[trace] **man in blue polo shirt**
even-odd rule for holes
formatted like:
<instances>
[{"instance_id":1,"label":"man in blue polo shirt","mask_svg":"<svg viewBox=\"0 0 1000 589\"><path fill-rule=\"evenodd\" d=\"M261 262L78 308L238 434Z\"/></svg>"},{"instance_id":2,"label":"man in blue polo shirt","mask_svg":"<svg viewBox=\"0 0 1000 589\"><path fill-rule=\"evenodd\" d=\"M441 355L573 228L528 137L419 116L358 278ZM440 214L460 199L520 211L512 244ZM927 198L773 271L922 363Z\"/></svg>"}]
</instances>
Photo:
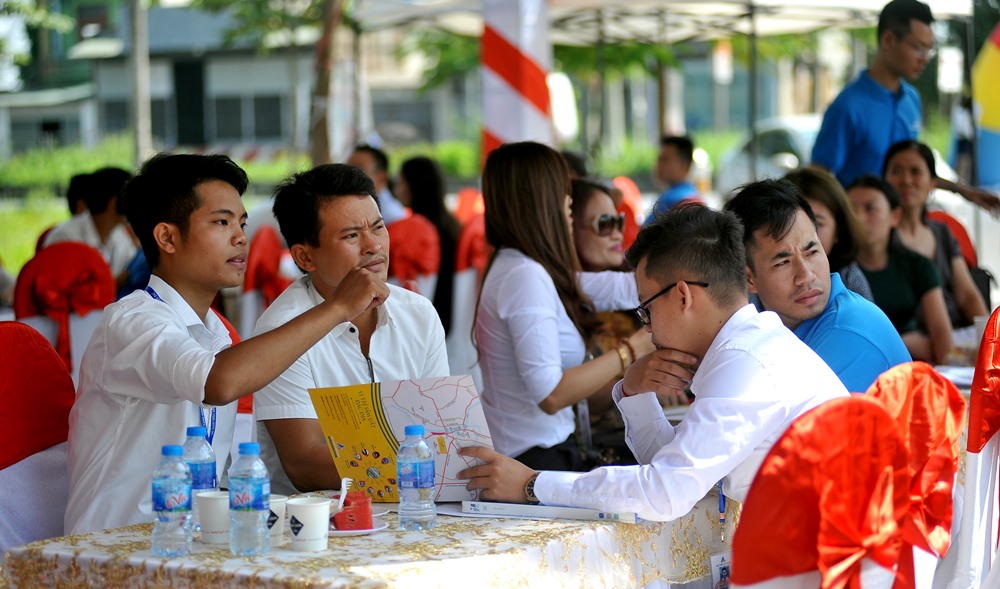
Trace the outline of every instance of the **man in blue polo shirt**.
<instances>
[{"instance_id":1,"label":"man in blue polo shirt","mask_svg":"<svg viewBox=\"0 0 1000 589\"><path fill-rule=\"evenodd\" d=\"M655 173L657 179L665 188L654 204L650 214L646 220L646 224L651 223L657 216L665 214L679 203L691 200L701 201L697 188L688 179L693 161L694 146L690 137L682 136L664 135L661 139L659 153Z\"/></svg>"},{"instance_id":2,"label":"man in blue polo shirt","mask_svg":"<svg viewBox=\"0 0 1000 589\"><path fill-rule=\"evenodd\" d=\"M910 83L918 78L935 54L935 38L930 26L934 19L929 7L918 0L892 0L881 11L877 29L878 49L870 67L864 71L837 96L827 109L811 155L812 162L830 170L845 187L864 174L881 175L884 157L890 146L899 141L918 138L921 129L922 109L920 95ZM1000 199L984 191L940 178L937 187L957 193L973 203L988 209L1000 209Z\"/></svg>"},{"instance_id":3,"label":"man in blue polo shirt","mask_svg":"<svg viewBox=\"0 0 1000 589\"><path fill-rule=\"evenodd\" d=\"M744 226L744 244L746 249L748 286L751 293L757 294L763 307L778 314L784 324L829 365L850 392L865 392L881 373L893 366L910 361L911 357L897 332L885 314L874 304L846 288L838 273L831 274L827 257L818 238L814 214L795 186L785 180L766 180L747 185L724 207L738 216Z\"/></svg>"}]
</instances>

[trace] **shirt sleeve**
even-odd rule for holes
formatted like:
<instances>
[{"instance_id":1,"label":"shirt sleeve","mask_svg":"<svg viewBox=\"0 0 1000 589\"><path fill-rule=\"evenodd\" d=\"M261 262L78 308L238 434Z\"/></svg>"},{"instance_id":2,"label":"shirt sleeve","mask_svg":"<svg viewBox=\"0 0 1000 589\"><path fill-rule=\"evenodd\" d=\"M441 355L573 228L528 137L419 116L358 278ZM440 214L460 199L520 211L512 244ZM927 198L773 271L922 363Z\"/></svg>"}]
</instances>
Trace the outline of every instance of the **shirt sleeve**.
<instances>
[{"instance_id":1,"label":"shirt sleeve","mask_svg":"<svg viewBox=\"0 0 1000 589\"><path fill-rule=\"evenodd\" d=\"M912 256L913 263L914 291L918 301L925 293L934 288L941 286L940 276L932 261L918 254Z\"/></svg>"},{"instance_id":2,"label":"shirt sleeve","mask_svg":"<svg viewBox=\"0 0 1000 589\"><path fill-rule=\"evenodd\" d=\"M613 387L612 396L622 415L625 423L625 441L640 464L648 464L662 447L672 441L675 435L675 429L666 418L655 394L651 393L636 394L628 397L624 396L622 380Z\"/></svg>"},{"instance_id":3,"label":"shirt sleeve","mask_svg":"<svg viewBox=\"0 0 1000 589\"><path fill-rule=\"evenodd\" d=\"M519 375L527 388L526 394L534 404L541 403L556 387L563 376L559 330L559 310L561 304L552 281L540 266L526 266L516 272L507 275L506 279L497 287L498 313L499 319L505 323L513 346L514 360Z\"/></svg>"},{"instance_id":4,"label":"shirt sleeve","mask_svg":"<svg viewBox=\"0 0 1000 589\"><path fill-rule=\"evenodd\" d=\"M630 310L637 306L638 302L637 286L632 272L605 271L603 272L581 272L577 274L578 279L581 289L594 303L595 311L607 311Z\"/></svg>"},{"instance_id":5,"label":"shirt sleeve","mask_svg":"<svg viewBox=\"0 0 1000 589\"><path fill-rule=\"evenodd\" d=\"M820 130L816 138L811 155L811 163L820 165L829 170L835 175L843 168L850 148L849 135L852 124L846 110L838 96L828 108L823 118Z\"/></svg>"},{"instance_id":6,"label":"shirt sleeve","mask_svg":"<svg viewBox=\"0 0 1000 589\"><path fill-rule=\"evenodd\" d=\"M882 349L866 336L846 329L827 330L809 342L810 347L820 356L840 379L849 392L865 393L878 376L893 365ZM844 351L850 349L850 354Z\"/></svg>"},{"instance_id":7,"label":"shirt sleeve","mask_svg":"<svg viewBox=\"0 0 1000 589\"><path fill-rule=\"evenodd\" d=\"M433 318L430 322L430 331L428 339L427 352L428 352L422 377L438 377L450 375L451 371L447 354L445 332L436 312L432 308L427 311L427 316Z\"/></svg>"},{"instance_id":8,"label":"shirt sleeve","mask_svg":"<svg viewBox=\"0 0 1000 589\"><path fill-rule=\"evenodd\" d=\"M317 387L308 357L311 352L307 351L288 368L254 395L254 418L258 421L265 421L273 419L293 419L297 418L318 419L307 389ZM254 331L254 336L279 328L281 324L258 323Z\"/></svg>"}]
</instances>

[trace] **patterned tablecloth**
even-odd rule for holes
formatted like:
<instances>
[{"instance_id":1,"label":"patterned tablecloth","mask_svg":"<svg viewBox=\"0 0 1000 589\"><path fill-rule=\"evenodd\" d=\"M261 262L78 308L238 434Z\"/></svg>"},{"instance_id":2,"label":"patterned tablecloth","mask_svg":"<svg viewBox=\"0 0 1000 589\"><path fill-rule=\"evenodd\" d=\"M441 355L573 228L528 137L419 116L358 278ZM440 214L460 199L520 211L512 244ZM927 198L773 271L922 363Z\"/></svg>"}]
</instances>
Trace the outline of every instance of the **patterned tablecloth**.
<instances>
[{"instance_id":1,"label":"patterned tablecloth","mask_svg":"<svg viewBox=\"0 0 1000 589\"><path fill-rule=\"evenodd\" d=\"M669 523L618 524L595 521L501 519L439 516L437 528L427 533L396 530L396 515L386 515L389 529L366 536L330 538L325 552L305 553L291 551L287 543L256 559L232 557L227 548L195 543L191 556L164 560L150 553L150 523L92 533L40 541L10 550L0 577L0 587L106 588L146 587L205 588L226 587L279 588L492 587L564 587L583 588L640 587L705 580L709 573L709 555L728 548L741 506L730 500L725 543L721 541L717 499L714 492L699 502L689 515Z\"/></svg>"}]
</instances>

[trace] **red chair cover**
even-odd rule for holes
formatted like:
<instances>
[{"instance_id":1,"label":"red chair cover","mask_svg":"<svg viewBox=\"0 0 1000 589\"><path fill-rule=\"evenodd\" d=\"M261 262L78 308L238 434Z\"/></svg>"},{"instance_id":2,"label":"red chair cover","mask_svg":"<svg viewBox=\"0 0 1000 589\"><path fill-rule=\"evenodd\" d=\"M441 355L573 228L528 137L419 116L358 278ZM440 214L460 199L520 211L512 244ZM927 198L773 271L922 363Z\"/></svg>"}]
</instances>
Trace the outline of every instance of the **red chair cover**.
<instances>
[{"instance_id":1,"label":"red chair cover","mask_svg":"<svg viewBox=\"0 0 1000 589\"><path fill-rule=\"evenodd\" d=\"M0 403L4 407L0 414L0 471L38 452L68 440L68 416L75 398L74 386L68 369L47 340L30 326L17 322L0 322L0 349L4 350L0 357Z\"/></svg>"},{"instance_id":2,"label":"red chair cover","mask_svg":"<svg viewBox=\"0 0 1000 589\"><path fill-rule=\"evenodd\" d=\"M980 347L971 388L967 451L974 453L981 452L986 443L1000 430L1000 348L997 341L1000 334L1000 307L992 313L988 321Z\"/></svg>"},{"instance_id":3,"label":"red chair cover","mask_svg":"<svg viewBox=\"0 0 1000 589\"><path fill-rule=\"evenodd\" d=\"M470 220L463 229L460 235L456 250L456 257L455 274L470 268L476 268L478 275L482 276L492 250L486 239L485 230L485 216L481 213Z\"/></svg>"},{"instance_id":4,"label":"red chair cover","mask_svg":"<svg viewBox=\"0 0 1000 589\"><path fill-rule=\"evenodd\" d=\"M907 454L895 422L877 401L857 395L826 402L795 421L773 447L760 468L749 491L733 541L732 583L744 585L820 570L823 589L858 588L861 562L865 557L890 570L898 561L902 544L899 526L909 509Z\"/></svg>"},{"instance_id":5,"label":"red chair cover","mask_svg":"<svg viewBox=\"0 0 1000 589\"><path fill-rule=\"evenodd\" d=\"M909 451L910 511L902 530L904 543L896 587L913 587L914 577L912 546L943 557L950 545L953 510L953 490L959 455L959 441L964 427L965 402L955 385L938 373L927 363L913 362L896 366L882 374L869 389L867 394L883 403L887 411L896 421L905 444Z\"/></svg>"},{"instance_id":6,"label":"red chair cover","mask_svg":"<svg viewBox=\"0 0 1000 589\"><path fill-rule=\"evenodd\" d=\"M241 342L241 339L236 328L232 324L224 315L215 308L211 308L218 318L228 330L231 340L232 346ZM238 413L252 413L253 401L253 394L239 398L238 403Z\"/></svg>"},{"instance_id":7,"label":"red chair cover","mask_svg":"<svg viewBox=\"0 0 1000 589\"><path fill-rule=\"evenodd\" d=\"M55 349L66 363L67 369L72 370L69 335L69 313L84 315L93 310L101 310L116 299L115 281L107 262L96 249L86 244L77 242L61 242L46 247L27 263L20 272L15 286L14 301L14 311L17 318L46 315L60 325Z\"/></svg>"},{"instance_id":8,"label":"red chair cover","mask_svg":"<svg viewBox=\"0 0 1000 589\"><path fill-rule=\"evenodd\" d=\"M618 213L625 213L625 225L623 229L623 238L622 247L626 250L633 244L640 230L640 226L636 219L638 212L642 210L643 206L641 193L633 180L626 176L617 176L612 181L614 186L622 191L623 197L617 208Z\"/></svg>"},{"instance_id":9,"label":"red chair cover","mask_svg":"<svg viewBox=\"0 0 1000 589\"><path fill-rule=\"evenodd\" d=\"M968 266L971 268L978 266L977 255L974 245L963 224L957 219L944 211L936 210L934 211L928 211L928 218L946 224L958 243Z\"/></svg>"},{"instance_id":10,"label":"red chair cover","mask_svg":"<svg viewBox=\"0 0 1000 589\"><path fill-rule=\"evenodd\" d=\"M437 275L440 265L440 239L434 225L424 216L417 214L412 214L387 226L390 239L389 258L389 276L396 279L405 286L410 285L418 276Z\"/></svg>"},{"instance_id":11,"label":"red chair cover","mask_svg":"<svg viewBox=\"0 0 1000 589\"><path fill-rule=\"evenodd\" d=\"M269 225L263 225L256 232L250 245L243 289L245 293L257 289L263 294L265 308L269 305L291 284L292 280L282 275L280 269L281 259L285 249L280 237L275 229Z\"/></svg>"},{"instance_id":12,"label":"red chair cover","mask_svg":"<svg viewBox=\"0 0 1000 589\"><path fill-rule=\"evenodd\" d=\"M475 188L469 187L462 187L457 194L458 203L455 212L455 217L463 227L469 223L474 218L483 214L485 210L484 200L481 192Z\"/></svg>"}]
</instances>

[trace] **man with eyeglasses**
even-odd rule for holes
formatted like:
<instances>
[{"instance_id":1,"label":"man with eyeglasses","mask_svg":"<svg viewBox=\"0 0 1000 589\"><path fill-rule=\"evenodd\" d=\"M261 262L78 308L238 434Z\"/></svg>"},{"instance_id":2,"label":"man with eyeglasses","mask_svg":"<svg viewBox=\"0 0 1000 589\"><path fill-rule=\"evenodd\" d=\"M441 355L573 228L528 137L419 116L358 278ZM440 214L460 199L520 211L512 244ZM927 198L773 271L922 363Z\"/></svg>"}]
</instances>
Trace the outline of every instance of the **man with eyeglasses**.
<instances>
[{"instance_id":1,"label":"man with eyeglasses","mask_svg":"<svg viewBox=\"0 0 1000 589\"><path fill-rule=\"evenodd\" d=\"M763 458L793 420L819 404L849 393L824 361L784 327L775 313L760 313L748 303L742 226L733 213L715 211L698 204L683 204L643 229L626 257L634 268L640 304L636 311L649 330L657 350L633 364L612 394L626 422L626 440L640 465L599 468L588 473L538 472L487 448L465 448L460 453L486 462L458 473L486 500L547 504L636 513L646 520L669 521L683 516L722 479L725 496L742 501ZM695 396L681 426L675 429L664 416L656 394L688 385Z\"/></svg>"},{"instance_id":2,"label":"man with eyeglasses","mask_svg":"<svg viewBox=\"0 0 1000 589\"><path fill-rule=\"evenodd\" d=\"M777 313L783 324L821 357L839 377L849 391L864 393L881 373L896 365L911 361L907 348L885 313L870 301L846 288L839 274L830 272L829 261L817 233L816 219L809 204L800 194L796 186L785 180L765 180L745 185L725 206L725 210L734 213L742 222L749 292L758 295L762 308Z\"/></svg>"},{"instance_id":3,"label":"man with eyeglasses","mask_svg":"<svg viewBox=\"0 0 1000 589\"><path fill-rule=\"evenodd\" d=\"M919 92L909 83L917 80L936 53L934 33L930 27L934 20L929 6L917 0L892 0L882 9L877 26L878 49L870 67L864 71L840 93L827 109L811 155L812 163L830 170L845 187L864 174L880 176L884 158L889 147L899 141L918 138L922 122L922 107ZM1000 210L1000 198L973 187L938 178L938 187L959 194L971 202L989 210Z\"/></svg>"}]
</instances>

